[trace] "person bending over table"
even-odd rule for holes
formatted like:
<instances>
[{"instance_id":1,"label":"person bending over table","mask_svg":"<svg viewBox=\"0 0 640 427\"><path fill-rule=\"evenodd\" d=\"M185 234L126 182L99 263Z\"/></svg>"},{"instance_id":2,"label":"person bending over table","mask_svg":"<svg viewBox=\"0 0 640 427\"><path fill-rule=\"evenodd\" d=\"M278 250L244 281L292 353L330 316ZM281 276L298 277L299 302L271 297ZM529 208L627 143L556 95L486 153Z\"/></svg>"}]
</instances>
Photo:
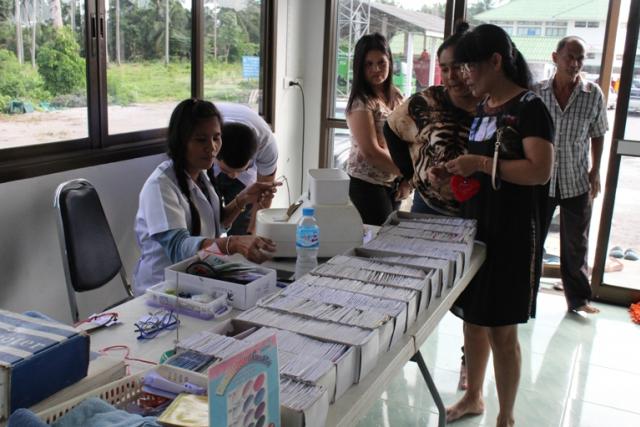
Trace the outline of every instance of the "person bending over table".
<instances>
[{"instance_id":1,"label":"person bending over table","mask_svg":"<svg viewBox=\"0 0 640 427\"><path fill-rule=\"evenodd\" d=\"M243 190L229 203L223 206L216 189L216 184L211 169L215 157L223 143L221 137L222 117L219 111L211 102L195 99L188 99L178 103L171 116L167 137L169 158L157 167L144 184L139 197L139 207L136 217L135 230L141 254L134 273L134 293L141 296L147 288L163 281L165 267L194 255L202 248L214 245L224 254L240 253L251 261L260 263L270 258L270 253L275 251L275 243L269 239L253 236L236 236L220 237L247 204L271 199L276 190L276 183L255 183Z\"/></svg>"},{"instance_id":2,"label":"person bending over table","mask_svg":"<svg viewBox=\"0 0 640 427\"><path fill-rule=\"evenodd\" d=\"M462 78L460 67L454 60L454 50L457 42L470 26L464 21L456 27L456 32L442 43L437 50L438 63L441 72L442 84L429 87L415 94L393 111L387 119L384 129L384 135L392 158L404 177L415 190L411 212L420 213L460 216L460 203L454 198L450 185L451 175L445 169L446 162L466 153L469 130L477 105L481 99L473 94Z\"/></svg>"},{"instance_id":3,"label":"person bending over table","mask_svg":"<svg viewBox=\"0 0 640 427\"><path fill-rule=\"evenodd\" d=\"M223 144L215 159L213 168L217 186L221 196L225 202L231 201L244 189L256 182L264 182L271 183L275 180L278 157L278 150L276 141L270 127L258 113L245 105L230 103L217 103L216 105L223 117L222 134ZM259 203L251 203L246 206L246 210L240 213L227 232L228 235L235 235L254 234L256 214L259 209L268 208L271 204L271 198L265 198Z\"/></svg>"}]
</instances>

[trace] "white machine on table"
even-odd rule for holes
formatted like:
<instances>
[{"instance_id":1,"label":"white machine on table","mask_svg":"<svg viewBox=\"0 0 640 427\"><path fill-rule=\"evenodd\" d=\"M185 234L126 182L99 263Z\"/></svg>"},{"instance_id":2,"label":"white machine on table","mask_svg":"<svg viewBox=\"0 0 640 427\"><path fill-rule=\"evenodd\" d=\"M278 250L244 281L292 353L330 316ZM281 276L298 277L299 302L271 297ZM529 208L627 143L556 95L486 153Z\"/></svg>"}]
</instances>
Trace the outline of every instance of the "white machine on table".
<instances>
[{"instance_id":1,"label":"white machine on table","mask_svg":"<svg viewBox=\"0 0 640 427\"><path fill-rule=\"evenodd\" d=\"M350 202L348 193L349 185L349 177L344 171L337 169L310 169L309 173L309 191L296 202L302 204L289 215L286 208L271 208L258 211L256 221L256 234L274 240L277 246L275 257L296 257L295 237L297 224L302 215L303 207L313 207L315 211L315 217L320 230L320 240L319 257L331 257L362 244L364 232L362 220L355 206Z\"/></svg>"}]
</instances>

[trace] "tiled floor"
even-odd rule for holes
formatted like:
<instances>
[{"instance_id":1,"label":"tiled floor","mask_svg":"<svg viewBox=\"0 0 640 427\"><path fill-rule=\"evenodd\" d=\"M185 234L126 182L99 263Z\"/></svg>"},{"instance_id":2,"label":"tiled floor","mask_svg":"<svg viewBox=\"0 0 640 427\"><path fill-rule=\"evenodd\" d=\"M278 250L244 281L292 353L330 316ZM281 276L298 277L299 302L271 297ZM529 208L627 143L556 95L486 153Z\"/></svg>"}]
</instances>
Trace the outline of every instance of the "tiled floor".
<instances>
[{"instance_id":1,"label":"tiled floor","mask_svg":"<svg viewBox=\"0 0 640 427\"><path fill-rule=\"evenodd\" d=\"M640 427L640 326L631 323L626 308L595 303L602 311L599 315L586 318L566 312L564 297L540 292L538 299L538 317L518 329L523 356L521 383L516 404L516 425L527 427ZM410 362L382 394L373 407L359 423L357 427L437 426L437 410L416 365ZM456 391L460 358L460 350L463 340L460 320L448 313L435 332L422 347L422 353L446 405L452 404L463 393ZM490 360L485 387L486 410L483 415L464 419L450 425L458 427L494 426L498 409L492 365Z\"/></svg>"}]
</instances>

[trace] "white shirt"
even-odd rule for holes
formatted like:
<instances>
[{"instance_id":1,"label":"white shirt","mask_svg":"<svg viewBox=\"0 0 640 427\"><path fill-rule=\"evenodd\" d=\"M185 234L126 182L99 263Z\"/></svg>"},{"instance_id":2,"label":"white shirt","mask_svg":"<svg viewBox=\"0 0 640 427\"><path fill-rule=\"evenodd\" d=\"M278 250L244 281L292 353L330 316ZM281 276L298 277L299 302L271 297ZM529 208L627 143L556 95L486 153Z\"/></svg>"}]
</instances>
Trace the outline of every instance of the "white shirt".
<instances>
[{"instance_id":1,"label":"white shirt","mask_svg":"<svg viewBox=\"0 0 640 427\"><path fill-rule=\"evenodd\" d=\"M134 292L136 296L144 293L147 288L164 280L164 269L172 264L163 247L151 237L157 234L176 229L184 229L191 230L191 213L187 199L181 192L174 172L172 160L166 160L157 167L144 184L139 197L139 207L136 215L135 228L136 235L141 254L134 275ZM191 199L198 210L201 223L201 235L208 237L217 237L221 234L220 215L220 204L218 196L205 173L201 171L201 177L207 188L209 200L201 189L187 175L187 181L191 195Z\"/></svg>"},{"instance_id":2,"label":"white shirt","mask_svg":"<svg viewBox=\"0 0 640 427\"><path fill-rule=\"evenodd\" d=\"M251 161L250 166L236 178L243 183L247 187L257 181L257 175L266 176L273 174L276 170L278 157L278 152L276 140L268 124L264 121L260 115L245 105L232 103L224 103L220 102L215 104L221 113L223 118L223 123L240 123L246 125L254 131L257 137L257 150ZM221 171L218 166L214 164L214 173L216 177ZM222 144L226 143L223 139Z\"/></svg>"},{"instance_id":3,"label":"white shirt","mask_svg":"<svg viewBox=\"0 0 640 427\"><path fill-rule=\"evenodd\" d=\"M545 104L553 120L555 127L554 147L555 151L555 161L550 182L550 197L555 197L563 199L574 197L587 193L590 188L588 177L590 152L590 139L604 136L608 128L606 109L602 92L599 86L592 82L580 79L569 98L564 110L561 109L556 99L553 88L554 75L548 80L538 83L534 89L539 95ZM555 194L557 186L560 190L560 194Z\"/></svg>"}]
</instances>

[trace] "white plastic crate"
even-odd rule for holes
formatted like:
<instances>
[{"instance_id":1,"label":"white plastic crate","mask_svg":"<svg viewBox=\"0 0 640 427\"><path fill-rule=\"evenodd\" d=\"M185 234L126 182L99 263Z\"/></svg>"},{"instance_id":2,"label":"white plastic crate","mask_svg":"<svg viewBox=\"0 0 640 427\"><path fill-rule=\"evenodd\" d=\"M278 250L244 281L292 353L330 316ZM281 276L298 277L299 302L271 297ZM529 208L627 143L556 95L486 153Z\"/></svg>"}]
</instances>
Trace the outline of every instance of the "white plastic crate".
<instances>
[{"instance_id":1,"label":"white plastic crate","mask_svg":"<svg viewBox=\"0 0 640 427\"><path fill-rule=\"evenodd\" d=\"M116 408L123 409L130 403L136 401L142 393L142 378L149 370L135 375L129 376L96 389L81 395L64 403L52 407L36 414L39 418L48 424L51 424L55 422L84 400L91 397L96 397L108 402ZM171 366L160 365L152 369L159 374L172 382L181 383L188 382L206 388L207 384L206 376Z\"/></svg>"},{"instance_id":2,"label":"white plastic crate","mask_svg":"<svg viewBox=\"0 0 640 427\"><path fill-rule=\"evenodd\" d=\"M175 292L177 286L174 282L165 281L146 289L147 304L158 307L172 309L184 314L207 320L225 314L230 309L227 303L227 294L225 293L208 290L203 286L194 283L188 284L181 284L179 288L179 292L185 292L193 294L207 294L214 298L211 302L203 303L187 298L180 297L166 292L168 290Z\"/></svg>"},{"instance_id":3,"label":"white plastic crate","mask_svg":"<svg viewBox=\"0 0 640 427\"><path fill-rule=\"evenodd\" d=\"M96 397L106 401L118 409L125 409L128 404L136 401L142 395L142 379L146 373L153 370L170 381L178 383L184 383L188 382L202 387L207 388L208 380L206 375L193 372L167 365L159 365L150 370L126 377L81 395L64 403L52 407L36 414L40 419L48 424L54 423L87 398ZM298 411L282 406L281 407L282 427L321 427L325 425L329 402L328 395L326 391L321 398L308 409L304 411Z\"/></svg>"}]
</instances>

